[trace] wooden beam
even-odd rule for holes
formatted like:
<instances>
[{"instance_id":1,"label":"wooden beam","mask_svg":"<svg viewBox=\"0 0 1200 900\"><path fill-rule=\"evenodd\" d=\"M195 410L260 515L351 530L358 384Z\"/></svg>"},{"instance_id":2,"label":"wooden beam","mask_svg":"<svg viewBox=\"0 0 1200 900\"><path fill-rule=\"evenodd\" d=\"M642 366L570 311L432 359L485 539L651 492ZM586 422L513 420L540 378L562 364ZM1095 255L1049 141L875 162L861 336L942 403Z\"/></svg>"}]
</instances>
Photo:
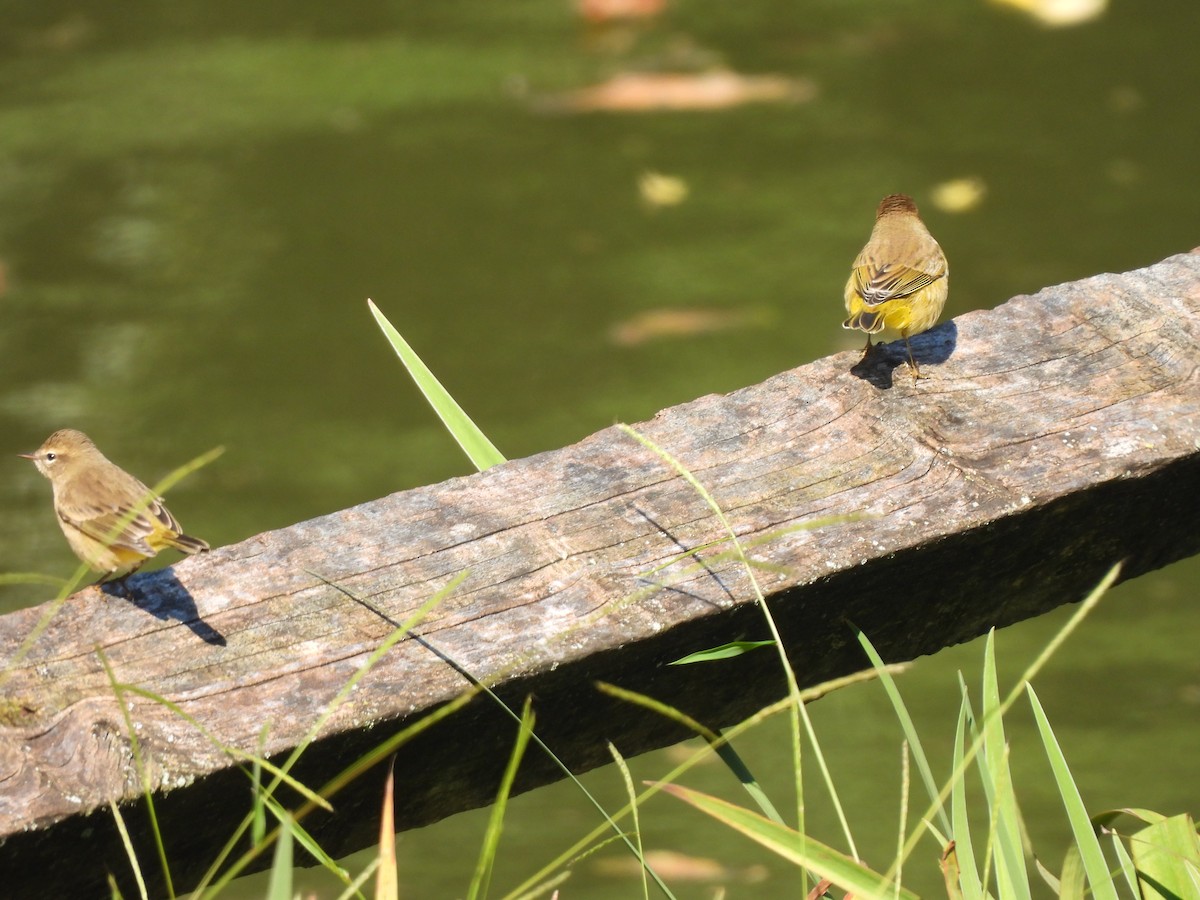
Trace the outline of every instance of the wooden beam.
<instances>
[{"instance_id":1,"label":"wooden beam","mask_svg":"<svg viewBox=\"0 0 1200 900\"><path fill-rule=\"evenodd\" d=\"M731 724L784 693L776 656L768 649L716 664L674 667L665 664L695 650L766 633L746 570L728 555L725 528L694 489L658 456L615 427L573 445L280 529L130 580L128 598L89 589L71 598L20 662L10 661L46 609L40 606L0 617L0 654L7 661L0 745L0 882L11 897L99 896L108 870L126 883L128 870L107 803L121 801L150 881L157 880L128 733L99 656L108 660L117 679L164 696L204 728L207 735L166 706L135 695L126 698L151 781L178 891L192 885L249 807L249 782L215 742L280 759L299 742L394 626L460 575L464 580L371 670L322 728L294 774L318 787L365 751L468 689L462 669L485 681L515 708L532 693L540 736L577 772L605 763L608 739L629 756L685 737L678 727L597 693L597 679L648 693L715 727ZM859 626L892 661L913 658L1080 598L1119 559L1128 578L1200 550L1200 252L1137 271L1061 285L947 322L912 341L926 378L913 383L900 346L887 345L865 362L842 352L724 396L708 396L664 411L636 429L679 459L711 493L754 558L773 565L757 571L801 682L809 685L865 666L850 626ZM490 801L516 730L494 701L479 697L398 751L397 826L408 829ZM372 843L380 795L375 772L336 795L336 813L307 821L330 853L342 854ZM522 791L560 777L542 755L531 749L517 786ZM795 527L831 516L861 517L809 530Z\"/></svg>"}]
</instances>

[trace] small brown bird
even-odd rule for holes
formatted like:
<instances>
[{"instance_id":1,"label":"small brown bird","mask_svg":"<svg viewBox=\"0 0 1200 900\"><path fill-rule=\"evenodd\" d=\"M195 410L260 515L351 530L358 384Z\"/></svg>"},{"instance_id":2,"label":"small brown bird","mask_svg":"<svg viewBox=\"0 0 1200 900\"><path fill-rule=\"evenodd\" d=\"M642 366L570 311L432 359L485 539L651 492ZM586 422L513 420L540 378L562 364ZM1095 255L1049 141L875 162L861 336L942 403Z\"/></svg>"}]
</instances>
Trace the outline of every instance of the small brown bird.
<instances>
[{"instance_id":1,"label":"small brown bird","mask_svg":"<svg viewBox=\"0 0 1200 900\"><path fill-rule=\"evenodd\" d=\"M37 468L52 483L54 507L61 528L73 552L94 570L105 573L98 583L132 574L148 559L167 546L188 554L209 550L208 543L183 533L177 521L148 487L107 459L86 435L76 430L64 429L53 433L35 453L18 455L34 462Z\"/></svg>"},{"instance_id":2,"label":"small brown bird","mask_svg":"<svg viewBox=\"0 0 1200 900\"><path fill-rule=\"evenodd\" d=\"M915 203L905 193L886 196L880 203L871 237L855 260L845 290L845 303L849 316L843 323L844 328L867 332L867 352L871 347L871 335L888 328L898 330L905 343L914 378L921 377L908 340L909 336L927 330L936 323L944 307L948 291L948 265L943 252L920 218Z\"/></svg>"}]
</instances>

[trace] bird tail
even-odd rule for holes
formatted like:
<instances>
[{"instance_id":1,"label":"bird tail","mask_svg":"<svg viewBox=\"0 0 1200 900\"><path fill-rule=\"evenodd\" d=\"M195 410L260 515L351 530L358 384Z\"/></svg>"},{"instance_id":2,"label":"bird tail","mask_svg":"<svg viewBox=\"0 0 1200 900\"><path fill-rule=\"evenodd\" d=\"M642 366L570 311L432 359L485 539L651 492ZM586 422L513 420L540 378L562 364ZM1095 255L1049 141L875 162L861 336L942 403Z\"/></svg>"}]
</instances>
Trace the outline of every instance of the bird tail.
<instances>
[{"instance_id":1,"label":"bird tail","mask_svg":"<svg viewBox=\"0 0 1200 900\"><path fill-rule=\"evenodd\" d=\"M193 554L199 552L208 551L210 548L206 541L184 534L179 534L171 539L167 542L170 546L186 554Z\"/></svg>"},{"instance_id":2,"label":"bird tail","mask_svg":"<svg viewBox=\"0 0 1200 900\"><path fill-rule=\"evenodd\" d=\"M844 321L843 328L860 330L872 334L882 331L884 327L884 321L880 312L860 311Z\"/></svg>"}]
</instances>

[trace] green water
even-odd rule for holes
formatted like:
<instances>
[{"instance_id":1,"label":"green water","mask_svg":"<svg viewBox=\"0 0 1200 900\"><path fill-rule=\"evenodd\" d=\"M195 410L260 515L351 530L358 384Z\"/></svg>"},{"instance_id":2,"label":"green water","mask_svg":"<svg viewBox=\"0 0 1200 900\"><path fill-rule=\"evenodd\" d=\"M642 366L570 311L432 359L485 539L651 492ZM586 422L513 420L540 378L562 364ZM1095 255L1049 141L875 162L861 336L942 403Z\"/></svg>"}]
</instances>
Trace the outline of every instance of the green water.
<instances>
[{"instance_id":1,"label":"green water","mask_svg":"<svg viewBox=\"0 0 1200 900\"><path fill-rule=\"evenodd\" d=\"M85 429L110 456L149 481L218 443L226 455L172 491L170 505L189 530L218 545L469 469L411 386L365 310L372 296L508 457L564 445L616 420L634 421L704 393L730 390L859 342L841 330L841 285L884 193L913 193L954 269L947 317L1065 280L1143 266L1198 244L1198 6L1121 4L1084 27L1049 31L987 3L679 3L653 27L588 34L561 0L332 5L116 4L85 12L68 3L7 4L0 42L1 435L5 453L29 450L59 426ZM1092 810L1123 804L1200 812L1193 748L1200 736L1200 664L1195 653L1197 564L1188 561L1118 589L1037 684ZM807 78L817 89L812 100L705 112L568 115L542 112L546 96L632 68L680 70L719 61L744 73ZM867 860L883 866L895 843L901 741L879 690L865 687L822 700L813 710ZM793 886L786 865L659 799L645 814L649 842L728 866L729 898L783 894ZM48 484L15 457L0 480L0 570L69 574L75 565L51 517ZM494 885L510 886L595 822L573 789L559 785L516 801ZM409 896L462 896L484 819L468 813L400 840L401 880ZM961 667L975 684L981 649L973 644L921 661L903 683L944 769ZM1045 789L1046 767L1022 711L1014 720L1013 759L1035 846L1056 869L1068 827ZM717 313L718 331L619 344L612 329L659 311ZM772 724L742 748L781 808L787 808L786 735ZM1001 665L1014 678L1066 613L1003 631ZM949 215L929 202L935 185L959 177L982 178L988 192L975 210ZM638 196L637 177L650 170L683 179L690 192L680 206L651 210ZM627 896L637 884L605 874L589 859L563 896ZM914 888L937 894L936 847L929 841L909 865ZM809 809L815 834L839 840L826 803L814 792ZM614 805L622 795L617 773L608 769L588 779ZM737 797L723 773L709 768L692 783ZM6 609L44 599L36 590L0 588ZM711 897L713 884L679 883L679 897ZM663 773L662 755L638 761L639 779Z\"/></svg>"}]
</instances>

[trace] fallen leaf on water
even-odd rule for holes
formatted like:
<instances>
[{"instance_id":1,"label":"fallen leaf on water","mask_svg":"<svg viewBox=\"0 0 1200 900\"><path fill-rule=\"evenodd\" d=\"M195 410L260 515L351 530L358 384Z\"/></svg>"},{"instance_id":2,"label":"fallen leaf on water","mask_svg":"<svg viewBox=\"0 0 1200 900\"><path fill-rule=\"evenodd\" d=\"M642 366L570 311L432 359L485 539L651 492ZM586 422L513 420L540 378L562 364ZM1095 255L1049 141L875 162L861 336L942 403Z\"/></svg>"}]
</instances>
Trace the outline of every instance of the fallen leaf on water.
<instances>
[{"instance_id":1,"label":"fallen leaf on water","mask_svg":"<svg viewBox=\"0 0 1200 900\"><path fill-rule=\"evenodd\" d=\"M660 110L704 110L728 108L751 102L805 102L815 98L816 88L812 81L773 75L747 76L726 70L715 70L701 74L634 73L620 74L601 84L545 98L539 103L543 109L579 112L602 111L638 112Z\"/></svg>"},{"instance_id":2,"label":"fallen leaf on water","mask_svg":"<svg viewBox=\"0 0 1200 900\"><path fill-rule=\"evenodd\" d=\"M653 17L663 12L667 5L667 0L577 0L576 8L581 17L592 23L599 23L617 20L633 20Z\"/></svg>"},{"instance_id":3,"label":"fallen leaf on water","mask_svg":"<svg viewBox=\"0 0 1200 900\"><path fill-rule=\"evenodd\" d=\"M991 0L995 3L1014 8L1028 15L1043 25L1050 27L1064 27L1078 25L1099 17L1106 11L1108 0Z\"/></svg>"},{"instance_id":4,"label":"fallen leaf on water","mask_svg":"<svg viewBox=\"0 0 1200 900\"><path fill-rule=\"evenodd\" d=\"M932 192L932 202L938 209L948 213L963 213L976 208L982 201L986 193L986 185L981 177L966 177L950 180L936 185Z\"/></svg>"},{"instance_id":5,"label":"fallen leaf on water","mask_svg":"<svg viewBox=\"0 0 1200 900\"><path fill-rule=\"evenodd\" d=\"M766 866L753 865L740 869L728 867L713 859L689 855L673 851L661 850L645 852L646 862L666 881L695 882L739 881L745 883L759 883L769 875ZM641 866L636 858L625 855L604 858L596 861L594 867L599 874L612 877L631 877L640 874Z\"/></svg>"},{"instance_id":6,"label":"fallen leaf on water","mask_svg":"<svg viewBox=\"0 0 1200 900\"><path fill-rule=\"evenodd\" d=\"M638 179L638 187L641 198L649 206L655 208L680 205L687 197L689 192L688 182L681 178L652 171L648 171L641 174Z\"/></svg>"},{"instance_id":7,"label":"fallen leaf on water","mask_svg":"<svg viewBox=\"0 0 1200 900\"><path fill-rule=\"evenodd\" d=\"M612 326L609 332L610 341L619 346L636 346L651 340L672 337L685 337L722 331L765 323L771 318L767 310L738 310L687 308L660 308L639 313Z\"/></svg>"}]
</instances>

